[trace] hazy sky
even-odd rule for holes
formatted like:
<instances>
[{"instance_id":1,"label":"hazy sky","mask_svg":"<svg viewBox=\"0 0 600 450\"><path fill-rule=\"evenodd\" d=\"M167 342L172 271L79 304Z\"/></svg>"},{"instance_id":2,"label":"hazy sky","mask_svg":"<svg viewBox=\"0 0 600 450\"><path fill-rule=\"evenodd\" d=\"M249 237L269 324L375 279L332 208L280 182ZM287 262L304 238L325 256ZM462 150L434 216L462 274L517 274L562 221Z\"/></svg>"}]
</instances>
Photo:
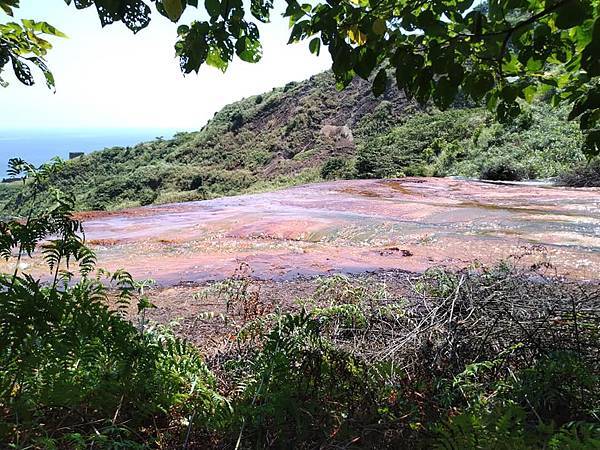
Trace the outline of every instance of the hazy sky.
<instances>
[{"instance_id":1,"label":"hazy sky","mask_svg":"<svg viewBox=\"0 0 600 450\"><path fill-rule=\"evenodd\" d=\"M319 58L310 54L305 43L286 46L289 33L286 20L275 14L272 23L261 26L261 37L263 44L263 58L257 65L235 60L225 74L211 67L203 67L198 75L192 74L185 76L180 72L173 48L176 38L176 26L153 10L150 26L134 35L120 23L102 29L94 8L81 11L66 6L63 0L22 0L16 17L47 21L68 35L70 39L52 39L54 46L47 59L56 79L57 91L54 95L46 86L40 73L34 87L24 87L10 75L13 70L5 70L3 77L10 82L10 87L0 90L0 129L40 128L174 128L183 130L200 128L222 106L243 97L260 93L293 80L300 80L328 68L330 64L328 52L324 51ZM182 19L189 22L201 12L189 7ZM6 22L9 18L0 11L0 22Z\"/></svg>"}]
</instances>

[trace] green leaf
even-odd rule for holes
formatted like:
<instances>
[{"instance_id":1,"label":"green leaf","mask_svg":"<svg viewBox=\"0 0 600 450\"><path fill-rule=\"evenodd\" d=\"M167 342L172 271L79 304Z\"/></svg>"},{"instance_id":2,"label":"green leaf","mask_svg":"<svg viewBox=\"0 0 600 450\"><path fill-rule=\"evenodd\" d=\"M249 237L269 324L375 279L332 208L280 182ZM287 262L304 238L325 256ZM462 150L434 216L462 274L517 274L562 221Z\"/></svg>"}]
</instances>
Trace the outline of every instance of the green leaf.
<instances>
[{"instance_id":1,"label":"green leaf","mask_svg":"<svg viewBox=\"0 0 600 450\"><path fill-rule=\"evenodd\" d=\"M393 60L396 67L396 80L399 88L409 91L414 81L416 74L423 70L424 58L410 48L406 48L400 47L393 56Z\"/></svg>"},{"instance_id":2,"label":"green leaf","mask_svg":"<svg viewBox=\"0 0 600 450\"><path fill-rule=\"evenodd\" d=\"M289 27L293 26L299 19L306 15L306 12L300 5L296 0L287 0L287 6L286 10L283 15L285 17L289 17Z\"/></svg>"},{"instance_id":3,"label":"green leaf","mask_svg":"<svg viewBox=\"0 0 600 450\"><path fill-rule=\"evenodd\" d=\"M329 50L332 57L332 69L336 77L343 76L346 83L348 83L352 80L345 80L345 77L348 72L352 70L354 62L354 56L353 49L343 41L339 41L337 46L330 45Z\"/></svg>"},{"instance_id":4,"label":"green leaf","mask_svg":"<svg viewBox=\"0 0 600 450\"><path fill-rule=\"evenodd\" d=\"M470 8L474 1L475 0L457 0L456 3L456 7L459 12L463 12Z\"/></svg>"},{"instance_id":5,"label":"green leaf","mask_svg":"<svg viewBox=\"0 0 600 450\"><path fill-rule=\"evenodd\" d=\"M238 56L244 61L252 63L256 63L261 59L262 55L262 48L260 42L257 40L253 40L247 37L243 37L236 42L236 52Z\"/></svg>"},{"instance_id":6,"label":"green leaf","mask_svg":"<svg viewBox=\"0 0 600 450\"><path fill-rule=\"evenodd\" d=\"M42 72L46 80L47 88L54 90L55 88L55 83L54 76L45 63L42 59L38 57L30 58L27 59L37 66Z\"/></svg>"},{"instance_id":7,"label":"green leaf","mask_svg":"<svg viewBox=\"0 0 600 450\"><path fill-rule=\"evenodd\" d=\"M585 69L590 76L600 76L600 59L597 54L600 54L600 17L594 21L590 42L584 49L581 56L581 65L583 69Z\"/></svg>"},{"instance_id":8,"label":"green leaf","mask_svg":"<svg viewBox=\"0 0 600 450\"><path fill-rule=\"evenodd\" d=\"M415 79L415 97L421 104L425 104L429 99L431 95L432 89L433 72L430 67L426 67L418 73Z\"/></svg>"},{"instance_id":9,"label":"green leaf","mask_svg":"<svg viewBox=\"0 0 600 450\"><path fill-rule=\"evenodd\" d=\"M463 81L464 77L464 70L462 66L462 65L456 63L449 65L448 71L448 75L450 79L451 80L456 84L458 85Z\"/></svg>"},{"instance_id":10,"label":"green leaf","mask_svg":"<svg viewBox=\"0 0 600 450\"><path fill-rule=\"evenodd\" d=\"M458 92L458 86L454 83L451 82L449 78L444 76L439 79L436 86L434 93L434 102L439 108L443 110L449 107L452 103Z\"/></svg>"},{"instance_id":11,"label":"green leaf","mask_svg":"<svg viewBox=\"0 0 600 450\"><path fill-rule=\"evenodd\" d=\"M517 117L518 117L521 112L521 109L518 103L512 102L500 101L497 107L496 111L498 119L501 123L508 123Z\"/></svg>"},{"instance_id":12,"label":"green leaf","mask_svg":"<svg viewBox=\"0 0 600 450\"><path fill-rule=\"evenodd\" d=\"M362 47L359 49L357 61L354 67L355 72L363 79L368 79L375 67L377 62L377 56L374 51L367 47Z\"/></svg>"},{"instance_id":13,"label":"green leaf","mask_svg":"<svg viewBox=\"0 0 600 450\"><path fill-rule=\"evenodd\" d=\"M526 64L526 67L529 72L536 72L542 69L545 63L541 60L533 58L529 58Z\"/></svg>"},{"instance_id":14,"label":"green leaf","mask_svg":"<svg viewBox=\"0 0 600 450\"><path fill-rule=\"evenodd\" d=\"M580 117L580 130L589 130L597 127L600 120L600 109L596 109L594 110L590 110L583 113Z\"/></svg>"},{"instance_id":15,"label":"green leaf","mask_svg":"<svg viewBox=\"0 0 600 450\"><path fill-rule=\"evenodd\" d=\"M211 18L216 18L219 16L221 8L221 4L220 4L219 0L205 0L205 7Z\"/></svg>"},{"instance_id":16,"label":"green leaf","mask_svg":"<svg viewBox=\"0 0 600 450\"><path fill-rule=\"evenodd\" d=\"M40 31L46 34L51 35L58 37L64 38L68 38L68 36L62 32L46 22L38 22L36 25L38 26Z\"/></svg>"},{"instance_id":17,"label":"green leaf","mask_svg":"<svg viewBox=\"0 0 600 450\"><path fill-rule=\"evenodd\" d=\"M310 31L310 23L307 19L302 21L298 22L293 26L288 43L289 44L296 42L298 42L308 36Z\"/></svg>"},{"instance_id":18,"label":"green leaf","mask_svg":"<svg viewBox=\"0 0 600 450\"><path fill-rule=\"evenodd\" d=\"M381 69L377 74L373 82L372 91L375 97L378 97L384 93L386 89L387 85L387 74L385 69Z\"/></svg>"},{"instance_id":19,"label":"green leaf","mask_svg":"<svg viewBox=\"0 0 600 450\"><path fill-rule=\"evenodd\" d=\"M170 20L176 23L180 18L185 8L185 3L181 0L162 0L162 4L167 15Z\"/></svg>"},{"instance_id":20,"label":"green leaf","mask_svg":"<svg viewBox=\"0 0 600 450\"><path fill-rule=\"evenodd\" d=\"M600 130L596 129L591 131L587 133L583 147L584 154L589 157L596 157L600 155Z\"/></svg>"},{"instance_id":21,"label":"green leaf","mask_svg":"<svg viewBox=\"0 0 600 450\"><path fill-rule=\"evenodd\" d=\"M11 7L9 5L2 3L0 3L0 9L2 9L7 15L12 17L13 16L13 12Z\"/></svg>"},{"instance_id":22,"label":"green leaf","mask_svg":"<svg viewBox=\"0 0 600 450\"><path fill-rule=\"evenodd\" d=\"M311 53L317 55L317 57L320 53L320 49L321 43L320 38L316 37L318 38L313 38L309 43L309 49Z\"/></svg>"},{"instance_id":23,"label":"green leaf","mask_svg":"<svg viewBox=\"0 0 600 450\"><path fill-rule=\"evenodd\" d=\"M11 57L14 72L18 80L22 83L28 86L32 86L34 84L34 80L30 68L26 64L22 62L16 57Z\"/></svg>"},{"instance_id":24,"label":"green leaf","mask_svg":"<svg viewBox=\"0 0 600 450\"><path fill-rule=\"evenodd\" d=\"M206 60L206 62L209 66L214 67L224 72L227 70L228 65L228 61L224 60L221 56L219 50L215 48L211 48L208 53Z\"/></svg>"},{"instance_id":25,"label":"green leaf","mask_svg":"<svg viewBox=\"0 0 600 450\"><path fill-rule=\"evenodd\" d=\"M518 83L511 83L513 84L508 84L503 87L500 92L500 96L505 102L509 103L513 103L517 98L521 92L521 85Z\"/></svg>"},{"instance_id":26,"label":"green leaf","mask_svg":"<svg viewBox=\"0 0 600 450\"><path fill-rule=\"evenodd\" d=\"M486 99L486 106L489 111L494 111L496 108L498 101L498 96L499 98L498 92L499 91L496 90L488 92Z\"/></svg>"},{"instance_id":27,"label":"green leaf","mask_svg":"<svg viewBox=\"0 0 600 450\"><path fill-rule=\"evenodd\" d=\"M273 7L273 0L251 0L250 5L250 10L253 16L263 23L268 23L270 19L270 11Z\"/></svg>"},{"instance_id":28,"label":"green leaf","mask_svg":"<svg viewBox=\"0 0 600 450\"><path fill-rule=\"evenodd\" d=\"M493 75L489 72L485 72L480 70L480 71L473 72L467 76L466 82L466 88L473 100L478 101L484 97L486 93L492 89L495 83Z\"/></svg>"},{"instance_id":29,"label":"green leaf","mask_svg":"<svg viewBox=\"0 0 600 450\"><path fill-rule=\"evenodd\" d=\"M551 97L551 105L554 107L556 107L561 103L562 99L560 95L558 94L556 94Z\"/></svg>"},{"instance_id":30,"label":"green leaf","mask_svg":"<svg viewBox=\"0 0 600 450\"><path fill-rule=\"evenodd\" d=\"M535 86L531 85L523 89L523 93L525 100L529 103L531 103L534 97L537 90Z\"/></svg>"},{"instance_id":31,"label":"green leaf","mask_svg":"<svg viewBox=\"0 0 600 450\"><path fill-rule=\"evenodd\" d=\"M375 34L381 36L385 35L385 34L387 30L387 25L384 19L378 18L373 23L372 29Z\"/></svg>"},{"instance_id":32,"label":"green leaf","mask_svg":"<svg viewBox=\"0 0 600 450\"><path fill-rule=\"evenodd\" d=\"M568 2L562 7L557 10L555 22L556 26L560 29L568 29L581 24L591 15L591 9L589 3L579 0L574 0L569 2Z\"/></svg>"},{"instance_id":33,"label":"green leaf","mask_svg":"<svg viewBox=\"0 0 600 450\"><path fill-rule=\"evenodd\" d=\"M568 120L572 120L584 113L586 111L598 109L600 108L600 87L596 87L589 90L587 94L583 95L575 102L573 107L570 113L569 112Z\"/></svg>"}]
</instances>

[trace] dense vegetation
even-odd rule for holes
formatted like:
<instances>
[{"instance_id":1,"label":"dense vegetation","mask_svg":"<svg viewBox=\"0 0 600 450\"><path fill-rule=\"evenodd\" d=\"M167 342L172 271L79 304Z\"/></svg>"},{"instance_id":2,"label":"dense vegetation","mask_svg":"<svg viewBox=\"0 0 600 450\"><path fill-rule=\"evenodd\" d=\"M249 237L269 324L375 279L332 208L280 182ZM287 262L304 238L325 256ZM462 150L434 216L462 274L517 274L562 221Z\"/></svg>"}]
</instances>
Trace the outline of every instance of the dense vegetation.
<instances>
[{"instance_id":1,"label":"dense vegetation","mask_svg":"<svg viewBox=\"0 0 600 450\"><path fill-rule=\"evenodd\" d=\"M133 205L201 199L242 192L250 189L269 188L301 181L310 181L318 178L320 166L330 156L347 154L353 151L353 143L334 126L327 135L321 130L324 125L345 125L353 127L379 103L369 93L367 84L358 82L342 94L337 92L331 74L325 72L299 84L293 83L264 94L239 101L224 108L199 132L180 134L169 140L158 140L127 148L114 148L94 153L69 162L53 180L64 190L77 194L78 209L108 209ZM401 113L406 103L397 92L390 91L389 99L393 101L395 118ZM12 187L1 186L5 192Z\"/></svg>"},{"instance_id":2,"label":"dense vegetation","mask_svg":"<svg viewBox=\"0 0 600 450\"><path fill-rule=\"evenodd\" d=\"M556 176L582 162L575 149L581 142L588 157L600 153L599 21L597 0L528 0L494 1L473 9L473 1L398 2L394 0L301 4L290 0L285 14L293 25L290 42L311 37L310 50L318 54L322 43L331 52L335 81L351 87L336 97L330 73L228 106L201 131L123 149L109 149L67 163L34 168L20 160L11 161L11 172L28 176L23 191L3 185L5 203L23 218L0 222L0 255L15 266L0 279L0 446L17 449L90 448L401 448L600 448L599 288L544 277L539 263L528 273L516 272L508 262L493 268L474 266L456 273L436 269L410 280L402 296L390 294L385 283L337 276L316 280L316 291L286 311L273 308L248 289L252 282L242 275L215 285L198 295L216 295L227 304L226 314L197 317L198 322L215 321L232 331L228 345L208 357L167 328L147 321L145 312L153 306L145 290L149 282L135 282L127 272L95 270L95 255L85 244L82 226L73 216L75 209L105 209L140 204L211 197L312 179L363 176L460 174L495 179ZM261 58L258 27L246 16L244 2L210 0L203 3L210 20L179 26L177 52L183 72L197 71L204 62L224 70L234 54L251 63ZM19 81L33 85L30 63L42 70L51 88L54 80L43 59L51 44L39 36L62 34L44 22L0 23L0 70L10 63ZM65 0L80 9L95 5L103 25L122 20L135 33L148 25L151 8L144 0ZM570 119L579 118L583 136L543 103L524 106L538 90L548 93L554 103L571 102ZM204 6L196 0L153 0L159 12L176 23L187 6ZM27 274L21 259L40 250L51 274L45 283ZM597 175L598 165L588 165L585 170L561 176L565 183L583 184ZM250 13L257 21L268 21L272 1L251 0ZM503 124L495 123L484 110L459 105L462 94L495 110ZM420 100L421 108L388 86L388 72L382 63L395 68L396 86ZM19 0L0 0L0 9L11 15ZM365 79L382 100L372 99L357 75Z\"/></svg>"},{"instance_id":3,"label":"dense vegetation","mask_svg":"<svg viewBox=\"0 0 600 450\"><path fill-rule=\"evenodd\" d=\"M397 88L424 106L430 102L445 110L463 96L477 103L482 101L503 122L512 120L522 112L522 100L529 101L538 94L549 95L553 105L570 104L569 120L577 119L584 136L582 150L588 157L600 155L600 66L597 56L600 50L600 2L596 0L500 0L477 2L470 0L437 0L430 2L387 0L331 1L300 4L297 0L287 0L283 16L288 18L291 29L288 44L309 39L309 51L318 55L326 46L332 59L332 71L338 86L345 87L358 77L369 81L376 96L384 94L393 77ZM271 0L232 1L164 0L64 0L78 9L95 7L102 26L120 22L135 33L149 26L154 5L157 13L179 25L175 50L182 73L197 72L205 64L225 72L235 56L246 62L255 63L262 58L262 46L257 22L268 23L276 4ZM35 82L31 69L32 64L41 70L49 87L54 88L54 79L43 58L52 46L45 36L65 36L46 22L24 20L0 24L0 73L10 62L16 78L29 87ZM19 0L0 0L0 10L10 17L19 6ZM196 20L182 24L184 10L193 8L200 10ZM0 78L0 86L8 85Z\"/></svg>"},{"instance_id":4,"label":"dense vegetation","mask_svg":"<svg viewBox=\"0 0 600 450\"><path fill-rule=\"evenodd\" d=\"M193 133L180 133L172 139L160 139L130 147L105 149L68 162L52 179L64 191L77 195L76 209L112 209L139 205L203 199L326 179L362 177L383 177L407 175L461 176L491 178L545 178L558 176L584 160L579 148L583 137L574 124L565 120L566 110L553 109L541 100L525 107L521 115L510 123L500 124L485 109L459 106L444 112L432 108L424 109L406 99L394 89L388 89L380 100L373 97L366 82L356 81L341 93L336 90L332 74L325 72L300 83L292 83L267 93L242 100L225 107L200 131ZM0 188L0 201L15 200L19 186L3 184Z\"/></svg>"},{"instance_id":5,"label":"dense vegetation","mask_svg":"<svg viewBox=\"0 0 600 450\"><path fill-rule=\"evenodd\" d=\"M600 187L600 160L597 158L591 161L590 161L585 164L581 164L573 169L562 174L560 178L560 183L566 186L581 187Z\"/></svg>"},{"instance_id":6,"label":"dense vegetation","mask_svg":"<svg viewBox=\"0 0 600 450\"><path fill-rule=\"evenodd\" d=\"M57 191L50 208L39 214L33 211L55 169L47 166L38 171L18 161L12 165L33 177L28 220L2 222L1 255L15 263L15 272L0 275L0 445L16 449L89 448L111 449L174 448L354 447L373 448L597 448L600 444L599 322L597 286L566 283L534 273L515 272L508 263L491 269L473 267L458 274L436 269L412 280L403 295L391 295L385 282L336 276L317 280L315 292L287 311L268 307L268 300L252 294L251 280L242 274L207 288L198 295L211 295L227 304L226 315L203 314L197 322L216 321L232 333L225 348L205 359L200 351L173 334L169 328L148 322L144 312L153 306L144 289L147 283L134 281L126 272L95 271L95 255L85 246L80 223L72 218L73 199ZM21 271L19 255L37 252L39 247L48 264L52 279L44 284Z\"/></svg>"},{"instance_id":7,"label":"dense vegetation","mask_svg":"<svg viewBox=\"0 0 600 450\"><path fill-rule=\"evenodd\" d=\"M441 176L456 175L488 179L509 179L507 176L494 177L494 167L505 166L517 172L513 179L529 179L554 177L572 168L575 163L583 159L578 150L582 137L574 125L564 120L564 112L551 110L543 102L536 102L525 110L516 120L506 124L499 123L483 110L478 108L467 108L418 113L403 119L400 124L393 127L386 133L372 135L360 146L357 154L356 173L358 177L384 177L410 175L421 176Z\"/></svg>"}]
</instances>

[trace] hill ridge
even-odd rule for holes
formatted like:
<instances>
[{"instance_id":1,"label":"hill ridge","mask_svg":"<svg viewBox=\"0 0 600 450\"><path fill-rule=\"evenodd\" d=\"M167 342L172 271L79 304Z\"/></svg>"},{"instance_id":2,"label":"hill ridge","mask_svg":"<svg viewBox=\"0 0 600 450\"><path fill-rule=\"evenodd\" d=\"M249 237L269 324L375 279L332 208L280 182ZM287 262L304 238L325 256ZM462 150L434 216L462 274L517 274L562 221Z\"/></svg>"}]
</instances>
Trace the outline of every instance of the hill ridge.
<instances>
[{"instance_id":1,"label":"hill ridge","mask_svg":"<svg viewBox=\"0 0 600 450\"><path fill-rule=\"evenodd\" d=\"M356 79L343 91L337 91L333 74L327 70L301 82L291 82L279 88L226 105L198 131L178 133L168 140L160 138L129 147L113 147L91 153L67 162L52 181L61 189L76 194L78 210L109 210L149 204L199 200L242 193L268 190L290 185L335 178L376 178L407 175L426 176L460 175L477 176L485 170L494 175L525 177L553 176L583 159L579 150L581 136L575 125L564 120L564 112L551 110L543 103L534 104L512 124L500 125L483 109L459 104L445 112L418 106L394 86L389 86L381 97L374 98L368 81ZM17 185L0 185L0 203L15 205L19 189Z\"/></svg>"}]
</instances>

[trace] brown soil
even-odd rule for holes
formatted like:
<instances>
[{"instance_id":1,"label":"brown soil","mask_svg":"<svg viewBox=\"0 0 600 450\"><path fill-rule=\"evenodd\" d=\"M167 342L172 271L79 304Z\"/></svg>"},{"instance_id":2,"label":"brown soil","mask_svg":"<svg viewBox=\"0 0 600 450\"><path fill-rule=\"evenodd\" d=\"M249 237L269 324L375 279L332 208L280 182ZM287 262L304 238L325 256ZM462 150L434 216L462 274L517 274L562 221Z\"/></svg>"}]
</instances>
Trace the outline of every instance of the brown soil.
<instances>
[{"instance_id":1,"label":"brown soil","mask_svg":"<svg viewBox=\"0 0 600 450\"><path fill-rule=\"evenodd\" d=\"M147 318L160 324L169 324L173 326L176 333L199 347L207 357L221 351L232 343L239 330L250 321L259 318L266 319L271 312L288 312L301 310L304 301L310 299L318 285L318 278L297 278L293 280L259 280L248 278L243 302L232 300L232 296L217 291L218 283L205 283L194 285L182 285L152 289L149 293L155 308L148 310ZM371 284L385 284L386 290L393 297L404 298L411 293L410 283L417 275L400 271L391 272L364 274L353 277L353 282L365 281ZM135 320L134 310L130 316Z\"/></svg>"}]
</instances>

